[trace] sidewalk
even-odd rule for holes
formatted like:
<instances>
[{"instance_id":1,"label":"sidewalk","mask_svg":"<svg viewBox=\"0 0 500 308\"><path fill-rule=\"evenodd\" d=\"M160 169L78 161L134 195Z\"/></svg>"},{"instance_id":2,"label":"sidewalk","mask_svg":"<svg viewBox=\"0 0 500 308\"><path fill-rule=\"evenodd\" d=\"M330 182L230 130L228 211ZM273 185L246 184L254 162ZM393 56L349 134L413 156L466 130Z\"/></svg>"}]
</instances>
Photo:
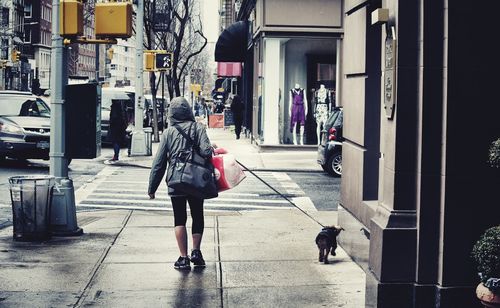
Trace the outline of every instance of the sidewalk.
<instances>
[{"instance_id":1,"label":"sidewalk","mask_svg":"<svg viewBox=\"0 0 500 308\"><path fill-rule=\"evenodd\" d=\"M341 247L337 247L337 256L330 258L330 265L318 263L318 253L314 240L321 227L313 220L297 209L229 212L224 211L207 213L202 251L207 262L207 267L186 272L174 270L173 265L179 254L174 236L172 213L164 211L112 210L77 212L78 224L85 232L79 237L55 237L42 243L18 242L12 240L12 226L0 231L0 307L7 307L197 307L340 307L355 308L364 307L365 274L346 254ZM290 161L269 160L246 140L231 140L229 132L209 130L210 137L222 147L234 148L234 144L239 144L237 157L253 168L285 168ZM336 224L338 214L332 211L320 211L308 213L323 225ZM151 162L152 157L129 157L120 163L146 167ZM136 168L122 168L124 177L132 177ZM305 164L301 170L310 171L313 166ZM284 152L275 156L286 157Z\"/></svg>"},{"instance_id":2,"label":"sidewalk","mask_svg":"<svg viewBox=\"0 0 500 308\"><path fill-rule=\"evenodd\" d=\"M238 161L251 170L286 171L323 172L322 167L316 162L317 152L317 146L300 146L286 145L278 147L263 147L260 149L254 144L252 144L250 138L245 138L242 133L241 139L236 140L234 133L228 129L216 128L211 128L207 130L210 140L216 143L218 147L226 148L230 153L234 154ZM152 161L158 147L159 143L152 143L152 150L153 156L145 157L137 156L128 157L125 155L121 155L121 161L115 164L122 165L130 165L139 166L150 169Z\"/></svg>"}]
</instances>

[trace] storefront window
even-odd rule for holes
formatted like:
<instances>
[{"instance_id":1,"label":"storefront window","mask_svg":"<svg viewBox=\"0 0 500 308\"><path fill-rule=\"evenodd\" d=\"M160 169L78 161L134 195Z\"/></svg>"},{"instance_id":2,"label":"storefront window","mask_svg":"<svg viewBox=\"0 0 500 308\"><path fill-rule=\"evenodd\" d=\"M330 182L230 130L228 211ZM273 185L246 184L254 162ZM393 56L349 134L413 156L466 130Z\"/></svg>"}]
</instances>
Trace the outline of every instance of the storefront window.
<instances>
[{"instance_id":1,"label":"storefront window","mask_svg":"<svg viewBox=\"0 0 500 308\"><path fill-rule=\"evenodd\" d=\"M337 40L333 38L268 38L263 39L262 76L259 86L259 94L263 95L259 101L259 128L259 135L263 137L263 144L281 144L312 145L318 143L318 136L329 112L335 105L336 69L336 60Z\"/></svg>"}]
</instances>

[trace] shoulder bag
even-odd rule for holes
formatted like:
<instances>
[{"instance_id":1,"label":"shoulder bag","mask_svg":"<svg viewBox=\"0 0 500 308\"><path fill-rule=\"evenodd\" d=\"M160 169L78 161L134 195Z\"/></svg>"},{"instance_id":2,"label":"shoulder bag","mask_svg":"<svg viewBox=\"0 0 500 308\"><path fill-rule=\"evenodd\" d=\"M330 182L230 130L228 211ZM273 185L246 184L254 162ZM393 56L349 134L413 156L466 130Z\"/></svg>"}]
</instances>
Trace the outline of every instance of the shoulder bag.
<instances>
[{"instance_id":1,"label":"shoulder bag","mask_svg":"<svg viewBox=\"0 0 500 308\"><path fill-rule=\"evenodd\" d=\"M195 128L195 141L178 126L174 124L174 126L187 141L187 145L185 149L180 152L174 159L174 167L170 177L167 182L168 187L184 194L202 199L210 199L218 196L218 192L215 179L214 168L210 160L203 157L199 154L199 149L196 142L197 138ZM192 124L190 127L189 132L191 132Z\"/></svg>"}]
</instances>

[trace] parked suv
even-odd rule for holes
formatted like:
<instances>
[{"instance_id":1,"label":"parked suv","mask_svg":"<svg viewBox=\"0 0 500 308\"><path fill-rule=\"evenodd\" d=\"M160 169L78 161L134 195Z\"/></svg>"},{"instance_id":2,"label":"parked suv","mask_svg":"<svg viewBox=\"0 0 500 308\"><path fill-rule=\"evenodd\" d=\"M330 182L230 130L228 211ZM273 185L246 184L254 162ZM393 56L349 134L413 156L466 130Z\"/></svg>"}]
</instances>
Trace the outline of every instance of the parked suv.
<instances>
[{"instance_id":1,"label":"parked suv","mask_svg":"<svg viewBox=\"0 0 500 308\"><path fill-rule=\"evenodd\" d=\"M50 107L44 100L28 92L12 91L0 91L0 160L6 157L25 159L49 159L50 131Z\"/></svg>"},{"instance_id":2,"label":"parked suv","mask_svg":"<svg viewBox=\"0 0 500 308\"><path fill-rule=\"evenodd\" d=\"M322 131L322 135L318 149L317 162L322 166L323 170L333 176L340 177L342 173L342 144L343 138L342 134L343 124L343 111L341 107L335 107L325 124Z\"/></svg>"}]
</instances>

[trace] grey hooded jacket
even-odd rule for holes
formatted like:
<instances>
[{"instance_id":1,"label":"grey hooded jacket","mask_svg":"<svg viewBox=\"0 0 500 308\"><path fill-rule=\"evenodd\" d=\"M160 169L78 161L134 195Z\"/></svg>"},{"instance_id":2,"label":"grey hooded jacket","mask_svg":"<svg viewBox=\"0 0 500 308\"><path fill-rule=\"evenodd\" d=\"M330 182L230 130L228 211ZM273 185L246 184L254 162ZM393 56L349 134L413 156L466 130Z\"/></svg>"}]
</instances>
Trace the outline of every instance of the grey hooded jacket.
<instances>
[{"instance_id":1,"label":"grey hooded jacket","mask_svg":"<svg viewBox=\"0 0 500 308\"><path fill-rule=\"evenodd\" d=\"M171 102L169 108L169 127L163 132L159 147L154 159L151 170L149 181L148 194L154 194L165 174L165 170L167 170L167 180L171 174L173 169L173 160L181 151L185 149L187 145L187 141L173 125L178 125L188 135L191 127L190 137L198 144L199 150L199 154L207 159L213 154L213 150L205 128L202 124L196 123L190 106L186 99L179 97L175 97ZM168 187L168 194L172 196L179 196L184 194L177 193L172 189Z\"/></svg>"}]
</instances>

